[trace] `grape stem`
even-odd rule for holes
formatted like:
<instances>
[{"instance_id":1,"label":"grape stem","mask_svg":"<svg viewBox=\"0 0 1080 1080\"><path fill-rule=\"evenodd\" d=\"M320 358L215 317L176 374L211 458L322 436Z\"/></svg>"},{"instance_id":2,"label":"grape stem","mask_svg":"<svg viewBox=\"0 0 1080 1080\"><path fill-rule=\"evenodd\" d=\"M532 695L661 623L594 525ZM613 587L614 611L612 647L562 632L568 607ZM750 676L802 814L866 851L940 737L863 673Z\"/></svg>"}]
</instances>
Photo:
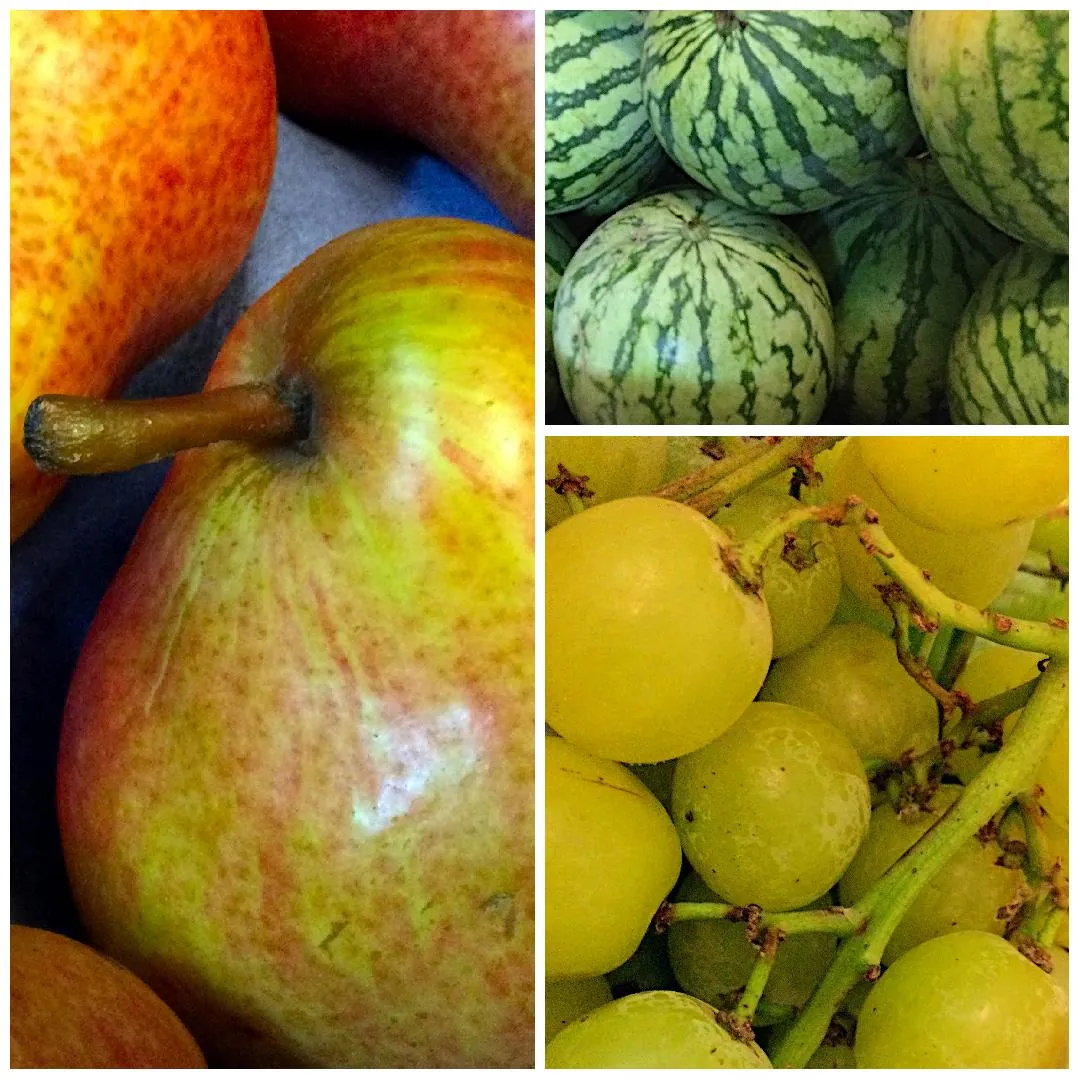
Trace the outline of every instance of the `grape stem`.
<instances>
[{"instance_id":1,"label":"grape stem","mask_svg":"<svg viewBox=\"0 0 1080 1080\"><path fill-rule=\"evenodd\" d=\"M917 605L923 620L938 626L946 625L966 631L1000 644L1063 658L1068 656L1068 626L1057 619L1046 623L1016 619L989 611L981 611L971 605L953 599L931 583L922 570L900 553L877 521L877 516L872 510L863 510L863 526L859 533L860 542L890 576L902 586Z\"/></svg>"},{"instance_id":2,"label":"grape stem","mask_svg":"<svg viewBox=\"0 0 1080 1080\"><path fill-rule=\"evenodd\" d=\"M884 586L879 589L883 601L889 609L893 617L895 650L899 663L917 684L929 693L947 714L961 706L962 699L955 693L940 686L934 678L932 670L922 652L912 653L908 647L912 625L912 619L907 595L901 590ZM931 635L923 634L923 641L931 639Z\"/></svg>"},{"instance_id":3,"label":"grape stem","mask_svg":"<svg viewBox=\"0 0 1080 1080\"><path fill-rule=\"evenodd\" d=\"M1068 661L1063 658L1052 660L1039 679L1037 688L1022 712L1013 735L991 763L978 773L938 823L862 897L852 910L866 920L865 930L848 936L808 1004L774 1050L771 1059L775 1068L802 1068L825 1035L846 994L862 978L877 978L884 947L923 886L940 870L970 836L1024 790L1033 771L1046 756L1066 716L1068 701Z\"/></svg>"},{"instance_id":4,"label":"grape stem","mask_svg":"<svg viewBox=\"0 0 1080 1080\"><path fill-rule=\"evenodd\" d=\"M878 520L878 515L857 497L851 497L845 503L821 506L803 505L783 514L740 545L734 557L748 580L756 580L764 553L782 536L808 521L818 521L837 527L845 524L858 529L859 540L896 584L894 588L879 586L887 605L901 604L911 612L910 619L922 631L938 631L947 626L1008 646L1060 658L1068 656L1068 627L1062 620L1052 619L1047 622L1017 619L954 600L931 583L926 573L897 550Z\"/></svg>"},{"instance_id":5,"label":"grape stem","mask_svg":"<svg viewBox=\"0 0 1080 1080\"><path fill-rule=\"evenodd\" d=\"M753 922L752 927L778 930L786 936L802 933L827 933L843 937L856 933L864 924L864 919L852 909L839 907L789 912L765 912L755 908L752 915L747 907L723 903L678 901L662 904L655 921L658 929L665 929L673 923L712 919ZM756 936L749 926L751 940Z\"/></svg>"},{"instance_id":6,"label":"grape stem","mask_svg":"<svg viewBox=\"0 0 1080 1080\"><path fill-rule=\"evenodd\" d=\"M1035 678L980 702L973 707L961 713L956 721L945 726L944 738L959 747L967 744L973 733L980 728L991 732L1004 719L1025 706L1034 692L1039 680Z\"/></svg>"},{"instance_id":7,"label":"grape stem","mask_svg":"<svg viewBox=\"0 0 1080 1080\"><path fill-rule=\"evenodd\" d=\"M654 495L685 503L708 517L758 483L788 469L798 468L809 476L813 476L813 456L839 443L842 436L784 436L776 439L763 450L758 446L752 447L752 453L735 455L704 467L656 490Z\"/></svg>"},{"instance_id":8,"label":"grape stem","mask_svg":"<svg viewBox=\"0 0 1080 1080\"><path fill-rule=\"evenodd\" d=\"M784 936L775 926L765 929L764 938L754 962L745 987L734 1012L736 1017L748 1023L752 1022L768 980L776 955L777 949Z\"/></svg>"},{"instance_id":9,"label":"grape stem","mask_svg":"<svg viewBox=\"0 0 1080 1080\"><path fill-rule=\"evenodd\" d=\"M674 501L685 502L724 480L768 452L770 444L764 439L759 439L747 444L743 452L736 454L728 454L672 481L652 493L657 497L667 498Z\"/></svg>"},{"instance_id":10,"label":"grape stem","mask_svg":"<svg viewBox=\"0 0 1080 1080\"><path fill-rule=\"evenodd\" d=\"M939 635L939 642L944 636L948 640L939 664L935 664L935 657L931 657L930 664L939 685L948 690L952 690L958 677L968 662L977 637L971 633L951 628L951 633Z\"/></svg>"}]
</instances>

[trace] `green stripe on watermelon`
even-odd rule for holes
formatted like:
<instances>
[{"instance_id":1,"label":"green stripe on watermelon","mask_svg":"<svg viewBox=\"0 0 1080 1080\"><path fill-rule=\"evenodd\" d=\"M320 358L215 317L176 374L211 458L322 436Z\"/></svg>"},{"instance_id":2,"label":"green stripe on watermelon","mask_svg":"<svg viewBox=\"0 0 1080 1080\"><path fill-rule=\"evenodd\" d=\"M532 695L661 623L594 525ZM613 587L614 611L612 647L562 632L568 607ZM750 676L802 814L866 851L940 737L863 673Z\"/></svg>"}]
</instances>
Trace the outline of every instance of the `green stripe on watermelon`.
<instances>
[{"instance_id":1,"label":"green stripe on watermelon","mask_svg":"<svg viewBox=\"0 0 1080 1080\"><path fill-rule=\"evenodd\" d=\"M612 216L587 238L572 258L557 292L553 321L553 339L562 387L577 419L583 423L622 424L814 423L820 416L830 388L833 341L832 313L824 281L801 241L780 221L739 208L697 189L649 196Z\"/></svg>"},{"instance_id":2,"label":"green stripe on watermelon","mask_svg":"<svg viewBox=\"0 0 1080 1080\"><path fill-rule=\"evenodd\" d=\"M551 337L552 310L558 285L577 245L577 240L570 228L557 218L547 217L545 225L545 299L546 321L545 376L545 415L547 423L563 423L572 422L572 416L561 390Z\"/></svg>"},{"instance_id":3,"label":"green stripe on watermelon","mask_svg":"<svg viewBox=\"0 0 1080 1080\"><path fill-rule=\"evenodd\" d=\"M1003 231L1017 238L1064 254L1068 248L1068 11L932 11L915 13L912 25L909 60L909 81L914 112L927 142L953 186L966 202Z\"/></svg>"},{"instance_id":4,"label":"green stripe on watermelon","mask_svg":"<svg viewBox=\"0 0 1080 1080\"><path fill-rule=\"evenodd\" d=\"M649 125L642 92L640 72L644 17L638 12L596 11L546 13L546 59L545 196L547 213L556 214L584 208L595 214L606 214L626 204L643 191L664 162L664 154Z\"/></svg>"},{"instance_id":5,"label":"green stripe on watermelon","mask_svg":"<svg viewBox=\"0 0 1080 1080\"><path fill-rule=\"evenodd\" d=\"M947 385L950 414L955 424L1064 424L1068 422L1068 259L1029 245L1023 245L991 270L963 313L949 359Z\"/></svg>"},{"instance_id":6,"label":"green stripe on watermelon","mask_svg":"<svg viewBox=\"0 0 1080 1080\"><path fill-rule=\"evenodd\" d=\"M909 148L918 133L905 90L909 11L760 11L756 12L651 12L647 18L642 72L650 120L664 149L694 180L740 206L780 214L812 211L835 203Z\"/></svg>"},{"instance_id":7,"label":"green stripe on watermelon","mask_svg":"<svg viewBox=\"0 0 1080 1080\"><path fill-rule=\"evenodd\" d=\"M827 410L830 421L849 423L914 423L944 421L946 364L962 310L991 267L1016 245L961 202L934 161L925 158L898 162L861 187L842 203L804 218L798 229L826 280L835 311L837 382Z\"/></svg>"}]
</instances>

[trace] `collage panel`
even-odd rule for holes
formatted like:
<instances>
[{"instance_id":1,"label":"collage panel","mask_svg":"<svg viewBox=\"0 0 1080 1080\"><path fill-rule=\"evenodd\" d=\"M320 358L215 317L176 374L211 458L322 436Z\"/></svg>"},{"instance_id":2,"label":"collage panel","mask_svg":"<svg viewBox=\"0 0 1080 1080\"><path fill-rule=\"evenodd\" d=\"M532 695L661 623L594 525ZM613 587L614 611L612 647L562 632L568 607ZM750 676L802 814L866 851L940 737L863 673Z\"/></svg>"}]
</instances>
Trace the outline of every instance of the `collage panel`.
<instances>
[{"instance_id":1,"label":"collage panel","mask_svg":"<svg viewBox=\"0 0 1080 1080\"><path fill-rule=\"evenodd\" d=\"M17 1068L532 1068L535 1058L535 190L535 10L468 11L23 11L11 12L11 809L10 1064Z\"/></svg>"},{"instance_id":2,"label":"collage panel","mask_svg":"<svg viewBox=\"0 0 1080 1080\"><path fill-rule=\"evenodd\" d=\"M545 33L545 171L547 338L545 419L555 425L1039 425L1068 423L1068 11L547 11Z\"/></svg>"},{"instance_id":3,"label":"collage panel","mask_svg":"<svg viewBox=\"0 0 1080 1080\"><path fill-rule=\"evenodd\" d=\"M1068 1054L1068 441L1064 435L549 436L545 437L545 1051L547 1068L1063 1068Z\"/></svg>"}]
</instances>

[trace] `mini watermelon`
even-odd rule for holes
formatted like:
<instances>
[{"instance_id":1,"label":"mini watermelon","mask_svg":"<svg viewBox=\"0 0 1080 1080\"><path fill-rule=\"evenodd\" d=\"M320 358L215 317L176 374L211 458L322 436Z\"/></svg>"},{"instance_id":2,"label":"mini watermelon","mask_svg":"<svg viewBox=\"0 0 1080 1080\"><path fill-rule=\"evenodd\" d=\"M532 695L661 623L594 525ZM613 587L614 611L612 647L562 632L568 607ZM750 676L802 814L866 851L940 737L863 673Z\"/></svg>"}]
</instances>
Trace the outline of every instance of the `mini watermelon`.
<instances>
[{"instance_id":1,"label":"mini watermelon","mask_svg":"<svg viewBox=\"0 0 1080 1080\"><path fill-rule=\"evenodd\" d=\"M743 208L782 214L810 211L834 204L910 147L918 133L906 90L908 11L849 11L659 12L648 14L642 71L649 118L664 149L694 180Z\"/></svg>"},{"instance_id":2,"label":"mini watermelon","mask_svg":"<svg viewBox=\"0 0 1080 1080\"><path fill-rule=\"evenodd\" d=\"M833 342L832 312L823 277L801 241L781 221L744 210L697 188L648 196L611 217L587 238L570 261L557 293L553 321L553 341L563 390L577 419L583 423L620 424L814 423L821 415L830 389Z\"/></svg>"},{"instance_id":3,"label":"mini watermelon","mask_svg":"<svg viewBox=\"0 0 1080 1080\"><path fill-rule=\"evenodd\" d=\"M1067 424L1068 416L1068 258L1024 244L992 269L965 309L950 354L947 376L949 411L954 424Z\"/></svg>"}]
</instances>

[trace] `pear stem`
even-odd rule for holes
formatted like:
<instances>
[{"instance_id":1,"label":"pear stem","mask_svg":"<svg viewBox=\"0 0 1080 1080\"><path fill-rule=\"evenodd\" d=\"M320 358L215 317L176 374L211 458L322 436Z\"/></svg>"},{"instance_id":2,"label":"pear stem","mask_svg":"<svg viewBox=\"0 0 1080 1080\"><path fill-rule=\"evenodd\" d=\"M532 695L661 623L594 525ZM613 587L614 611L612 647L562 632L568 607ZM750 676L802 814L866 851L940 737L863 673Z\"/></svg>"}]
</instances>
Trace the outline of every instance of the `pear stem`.
<instances>
[{"instance_id":1,"label":"pear stem","mask_svg":"<svg viewBox=\"0 0 1080 1080\"><path fill-rule=\"evenodd\" d=\"M300 440L307 436L310 423L310 404L306 394L287 384L250 383L181 397L143 400L107 400L61 395L43 395L31 403L24 426L24 447L42 472L83 475L121 471L173 455L178 452L223 441L241 441L249 443L276 443Z\"/></svg>"}]
</instances>

